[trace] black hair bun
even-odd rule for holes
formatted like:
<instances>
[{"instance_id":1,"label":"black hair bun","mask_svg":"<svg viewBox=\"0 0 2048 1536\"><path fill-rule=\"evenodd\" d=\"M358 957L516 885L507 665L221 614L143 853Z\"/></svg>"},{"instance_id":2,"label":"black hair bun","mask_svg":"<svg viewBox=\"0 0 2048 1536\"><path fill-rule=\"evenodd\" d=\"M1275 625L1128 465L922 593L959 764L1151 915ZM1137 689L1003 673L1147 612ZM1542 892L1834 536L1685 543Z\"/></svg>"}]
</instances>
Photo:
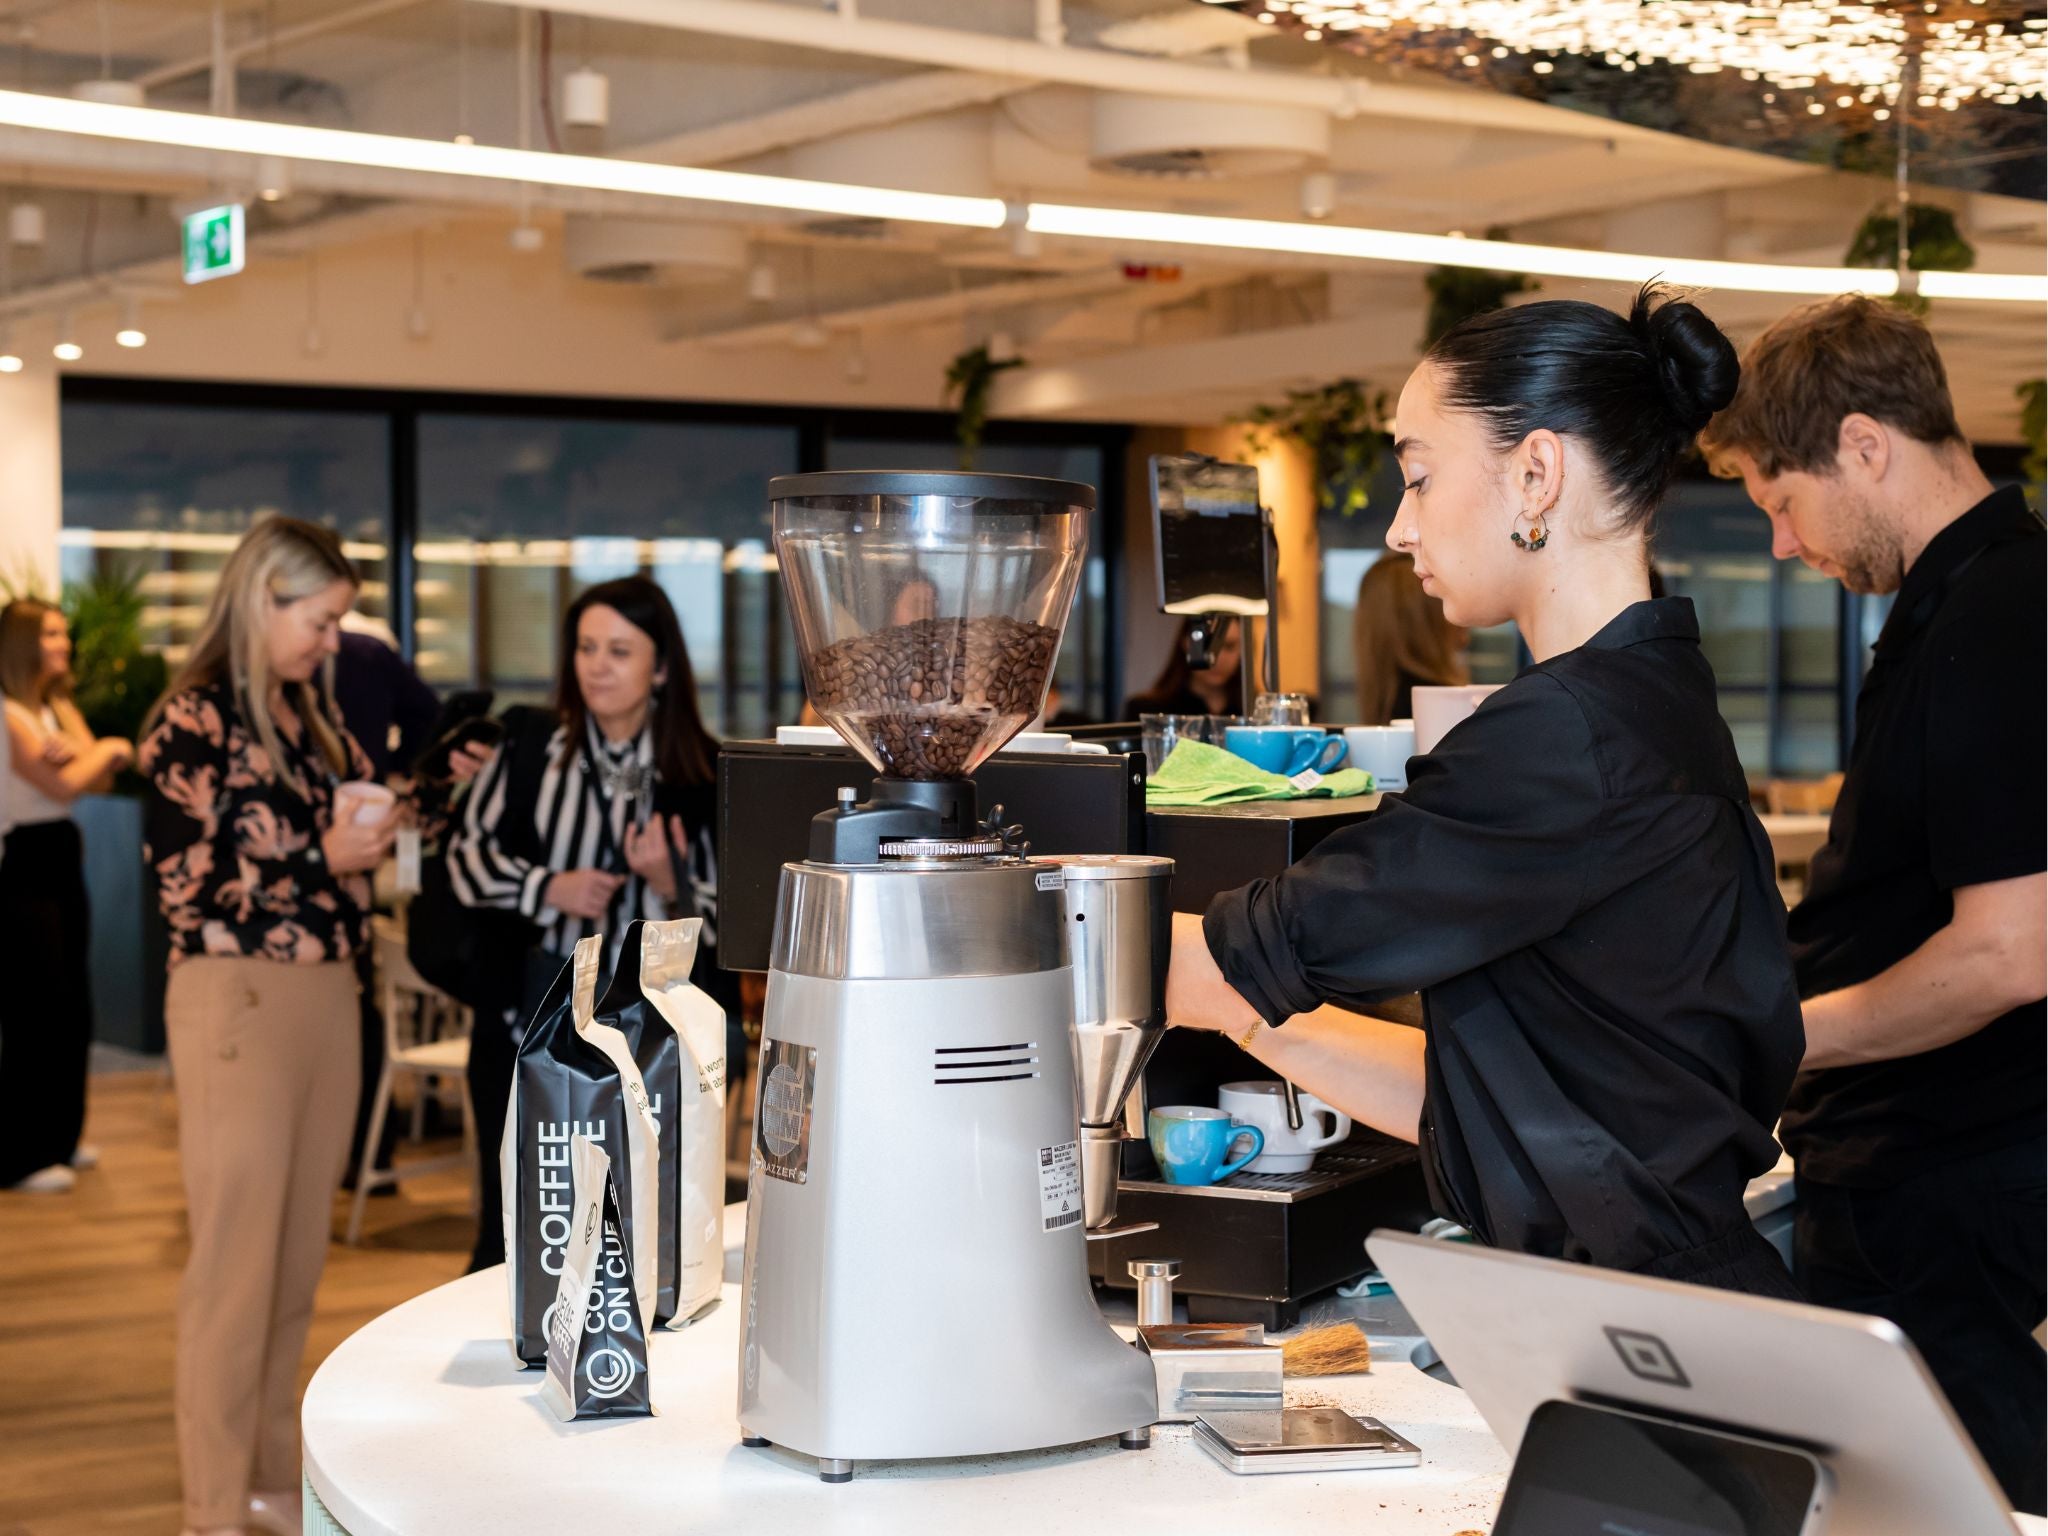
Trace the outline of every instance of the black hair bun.
<instances>
[{"instance_id":1,"label":"black hair bun","mask_svg":"<svg viewBox=\"0 0 2048 1536\"><path fill-rule=\"evenodd\" d=\"M1630 327L1643 340L1669 408L1688 434L1701 431L1715 414L1734 399L1740 372L1736 349L1717 325L1699 308L1662 285L1650 283L1637 294L1629 319Z\"/></svg>"}]
</instances>

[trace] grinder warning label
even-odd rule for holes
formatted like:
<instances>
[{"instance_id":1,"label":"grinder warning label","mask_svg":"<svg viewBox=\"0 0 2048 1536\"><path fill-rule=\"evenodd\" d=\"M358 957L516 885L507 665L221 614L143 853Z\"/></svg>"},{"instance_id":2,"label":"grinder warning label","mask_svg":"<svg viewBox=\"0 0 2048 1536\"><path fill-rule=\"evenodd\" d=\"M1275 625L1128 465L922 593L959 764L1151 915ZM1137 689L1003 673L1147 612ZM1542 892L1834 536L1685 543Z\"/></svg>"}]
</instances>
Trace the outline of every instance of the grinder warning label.
<instances>
[{"instance_id":1,"label":"grinder warning label","mask_svg":"<svg viewBox=\"0 0 2048 1536\"><path fill-rule=\"evenodd\" d=\"M1039 1149L1039 1182L1043 1231L1050 1232L1080 1224L1083 1219L1082 1181L1078 1142L1069 1142Z\"/></svg>"}]
</instances>

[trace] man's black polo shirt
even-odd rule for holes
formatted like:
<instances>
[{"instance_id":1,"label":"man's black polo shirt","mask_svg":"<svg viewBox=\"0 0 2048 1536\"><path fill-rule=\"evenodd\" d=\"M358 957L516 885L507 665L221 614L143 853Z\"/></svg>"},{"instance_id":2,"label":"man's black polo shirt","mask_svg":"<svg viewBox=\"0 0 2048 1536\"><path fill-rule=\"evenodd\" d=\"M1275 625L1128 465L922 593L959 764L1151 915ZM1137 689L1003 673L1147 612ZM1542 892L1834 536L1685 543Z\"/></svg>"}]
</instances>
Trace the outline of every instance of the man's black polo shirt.
<instances>
[{"instance_id":1,"label":"man's black polo shirt","mask_svg":"<svg viewBox=\"0 0 2048 1536\"><path fill-rule=\"evenodd\" d=\"M1858 698L1854 747L1826 847L1813 861L1807 897L1791 915L1790 932L1801 995L1807 998L1863 982L1905 958L1951 921L1953 890L2041 872L2048 838L2048 709L2048 603L2044 603L2044 529L2016 488L1997 491L1932 539L1905 577ZM2014 1010L1959 1041L1915 1056L1802 1074L1783 1113L1782 1139L1805 1178L1851 1187L1888 1187L1937 1162L2042 1135L2048 1054L2048 1010L2038 1001Z\"/></svg>"}]
</instances>

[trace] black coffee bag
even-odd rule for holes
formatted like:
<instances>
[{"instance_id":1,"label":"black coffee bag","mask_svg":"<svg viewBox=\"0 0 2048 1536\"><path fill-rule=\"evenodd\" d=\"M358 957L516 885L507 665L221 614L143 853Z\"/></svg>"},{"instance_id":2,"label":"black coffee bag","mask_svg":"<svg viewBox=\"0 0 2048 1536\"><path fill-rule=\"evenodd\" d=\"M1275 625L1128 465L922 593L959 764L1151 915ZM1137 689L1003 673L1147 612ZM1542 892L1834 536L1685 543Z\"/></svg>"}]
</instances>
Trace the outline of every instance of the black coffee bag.
<instances>
[{"instance_id":1,"label":"black coffee bag","mask_svg":"<svg viewBox=\"0 0 2048 1536\"><path fill-rule=\"evenodd\" d=\"M627 931L612 982L595 1011L594 1022L618 1029L640 1070L658 1132L659 1162L659 1232L654 1324L689 1318L718 1296L723 1270L722 1216L724 1192L725 1014L716 1001L690 983L702 923L699 918L634 922Z\"/></svg>"},{"instance_id":2,"label":"black coffee bag","mask_svg":"<svg viewBox=\"0 0 2048 1536\"><path fill-rule=\"evenodd\" d=\"M619 1194L622 1236L633 1261L641 1319L651 1318L659 1217L657 1138L643 1080L622 1035L589 1020L602 939L585 939L544 998L520 1045L501 1152L505 1234L513 1348L523 1366L543 1365L547 1351L546 1311L553 1304L573 1226L572 1138L583 1136L607 1152Z\"/></svg>"}]
</instances>

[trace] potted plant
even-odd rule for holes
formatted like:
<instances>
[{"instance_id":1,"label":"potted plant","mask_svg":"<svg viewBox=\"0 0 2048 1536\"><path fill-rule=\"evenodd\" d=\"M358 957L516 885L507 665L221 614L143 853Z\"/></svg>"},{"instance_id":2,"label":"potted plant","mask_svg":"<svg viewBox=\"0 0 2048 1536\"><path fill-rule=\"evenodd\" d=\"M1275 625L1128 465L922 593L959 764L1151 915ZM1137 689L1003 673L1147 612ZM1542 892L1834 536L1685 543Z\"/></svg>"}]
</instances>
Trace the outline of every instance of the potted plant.
<instances>
[{"instance_id":1,"label":"potted plant","mask_svg":"<svg viewBox=\"0 0 2048 1536\"><path fill-rule=\"evenodd\" d=\"M1284 402L1257 406L1234 421L1247 428L1252 450L1263 451L1274 441L1293 441L1309 455L1314 472L1319 512L1351 516L1367 507L1372 476L1393 446L1387 427L1392 411L1392 396L1386 391L1375 391L1357 379L1342 379L1315 389L1290 391Z\"/></svg>"}]
</instances>

